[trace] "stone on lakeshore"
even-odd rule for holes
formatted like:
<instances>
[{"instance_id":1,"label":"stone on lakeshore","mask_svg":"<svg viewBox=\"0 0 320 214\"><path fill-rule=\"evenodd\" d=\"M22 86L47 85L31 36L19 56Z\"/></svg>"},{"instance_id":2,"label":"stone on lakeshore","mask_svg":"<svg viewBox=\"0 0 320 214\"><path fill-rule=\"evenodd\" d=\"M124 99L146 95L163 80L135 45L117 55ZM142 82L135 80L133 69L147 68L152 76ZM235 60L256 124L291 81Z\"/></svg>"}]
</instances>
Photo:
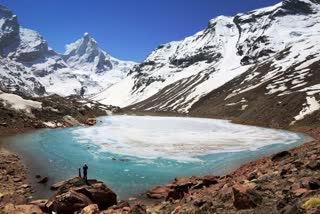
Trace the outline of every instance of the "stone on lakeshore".
<instances>
[{"instance_id":1,"label":"stone on lakeshore","mask_svg":"<svg viewBox=\"0 0 320 214\"><path fill-rule=\"evenodd\" d=\"M258 178L258 174L255 170L254 172L251 172L248 176L248 180L250 181Z\"/></svg>"},{"instance_id":2,"label":"stone on lakeshore","mask_svg":"<svg viewBox=\"0 0 320 214\"><path fill-rule=\"evenodd\" d=\"M205 186L203 187L206 187L217 184L218 182L219 176L211 176L207 175L202 177L201 177L198 179L196 180L199 180L197 184L193 188L197 189L197 188Z\"/></svg>"},{"instance_id":3,"label":"stone on lakeshore","mask_svg":"<svg viewBox=\"0 0 320 214\"><path fill-rule=\"evenodd\" d=\"M46 207L49 211L53 211L57 213L73 213L80 210L89 205L94 203L88 198L88 197L80 193L71 190L67 192L53 197L46 203Z\"/></svg>"},{"instance_id":4,"label":"stone on lakeshore","mask_svg":"<svg viewBox=\"0 0 320 214\"><path fill-rule=\"evenodd\" d=\"M52 185L50 189L57 190L54 197L49 201L55 201L57 196L58 197L62 195L71 191L75 193L83 195L91 201L91 203L96 204L97 204L100 210L105 209L113 205L117 204L117 197L115 193L106 185L102 182L98 181L94 179L89 179L88 181L89 185L87 185L83 178L78 177L75 177L62 181Z\"/></svg>"},{"instance_id":5,"label":"stone on lakeshore","mask_svg":"<svg viewBox=\"0 0 320 214\"><path fill-rule=\"evenodd\" d=\"M169 191L165 199L166 201L173 200L178 200L183 198L185 193L184 191L177 189L173 189Z\"/></svg>"},{"instance_id":6,"label":"stone on lakeshore","mask_svg":"<svg viewBox=\"0 0 320 214\"><path fill-rule=\"evenodd\" d=\"M165 198L170 190L168 187L158 186L155 187L147 191L147 194L146 192L147 197L154 199L158 199Z\"/></svg>"},{"instance_id":7,"label":"stone on lakeshore","mask_svg":"<svg viewBox=\"0 0 320 214\"><path fill-rule=\"evenodd\" d=\"M146 206L141 202L139 201L135 203L129 211L128 213L131 214L145 214L146 212Z\"/></svg>"},{"instance_id":8,"label":"stone on lakeshore","mask_svg":"<svg viewBox=\"0 0 320 214\"><path fill-rule=\"evenodd\" d=\"M286 151L281 151L283 152L280 152L272 156L271 160L274 161L278 161L286 157L291 156L290 152Z\"/></svg>"},{"instance_id":9,"label":"stone on lakeshore","mask_svg":"<svg viewBox=\"0 0 320 214\"><path fill-rule=\"evenodd\" d=\"M312 190L316 190L320 188L320 180L316 179L311 179L309 182L309 188Z\"/></svg>"},{"instance_id":10,"label":"stone on lakeshore","mask_svg":"<svg viewBox=\"0 0 320 214\"><path fill-rule=\"evenodd\" d=\"M88 197L94 203L98 205L100 209L105 209L113 205L117 204L117 197L115 193L106 185L103 183L94 183L94 184L73 188L75 192L81 193Z\"/></svg>"},{"instance_id":11,"label":"stone on lakeshore","mask_svg":"<svg viewBox=\"0 0 320 214\"><path fill-rule=\"evenodd\" d=\"M296 189L292 191L295 195L296 197L300 197L304 194L308 192L308 190L304 188L300 188Z\"/></svg>"},{"instance_id":12,"label":"stone on lakeshore","mask_svg":"<svg viewBox=\"0 0 320 214\"><path fill-rule=\"evenodd\" d=\"M20 178L13 178L13 181L17 183L17 182L21 182L23 180Z\"/></svg>"},{"instance_id":13,"label":"stone on lakeshore","mask_svg":"<svg viewBox=\"0 0 320 214\"><path fill-rule=\"evenodd\" d=\"M21 184L21 188L29 188L31 186L27 184L23 184L22 186Z\"/></svg>"},{"instance_id":14,"label":"stone on lakeshore","mask_svg":"<svg viewBox=\"0 0 320 214\"><path fill-rule=\"evenodd\" d=\"M74 177L72 178L55 183L51 185L50 189L53 190L57 190L62 187L67 190L70 187L75 186L79 186L86 185L84 180L82 178L78 177Z\"/></svg>"},{"instance_id":15,"label":"stone on lakeshore","mask_svg":"<svg viewBox=\"0 0 320 214\"><path fill-rule=\"evenodd\" d=\"M48 182L49 178L48 177L44 177L37 182L39 183L43 183L43 184Z\"/></svg>"},{"instance_id":16,"label":"stone on lakeshore","mask_svg":"<svg viewBox=\"0 0 320 214\"><path fill-rule=\"evenodd\" d=\"M317 161L313 160L309 162L306 166L308 169L315 170L319 170L320 168L320 161Z\"/></svg>"},{"instance_id":17,"label":"stone on lakeshore","mask_svg":"<svg viewBox=\"0 0 320 214\"><path fill-rule=\"evenodd\" d=\"M85 122L86 125L90 125L91 126L96 125L97 122L95 118L88 118Z\"/></svg>"},{"instance_id":18,"label":"stone on lakeshore","mask_svg":"<svg viewBox=\"0 0 320 214\"><path fill-rule=\"evenodd\" d=\"M120 199L117 204L112 206L111 208L115 210L117 209L121 209L125 207L130 207L130 205L127 201L121 200Z\"/></svg>"},{"instance_id":19,"label":"stone on lakeshore","mask_svg":"<svg viewBox=\"0 0 320 214\"><path fill-rule=\"evenodd\" d=\"M257 194L255 190L252 187L244 185L234 185L232 189L233 193L233 204L235 208L240 209L251 209L257 207L257 205L261 203L263 201L262 200L261 196Z\"/></svg>"},{"instance_id":20,"label":"stone on lakeshore","mask_svg":"<svg viewBox=\"0 0 320 214\"><path fill-rule=\"evenodd\" d=\"M99 214L100 212L100 211L97 204L93 204L89 205L84 208L80 211L79 211L74 214Z\"/></svg>"}]
</instances>

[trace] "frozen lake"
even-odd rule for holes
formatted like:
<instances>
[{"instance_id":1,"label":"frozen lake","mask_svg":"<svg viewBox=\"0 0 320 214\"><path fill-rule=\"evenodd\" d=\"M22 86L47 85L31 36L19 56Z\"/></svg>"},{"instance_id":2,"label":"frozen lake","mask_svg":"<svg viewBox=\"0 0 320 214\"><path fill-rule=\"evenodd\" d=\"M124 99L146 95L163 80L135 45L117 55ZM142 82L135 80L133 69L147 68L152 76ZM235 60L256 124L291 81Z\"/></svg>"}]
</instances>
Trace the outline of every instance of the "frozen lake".
<instances>
[{"instance_id":1,"label":"frozen lake","mask_svg":"<svg viewBox=\"0 0 320 214\"><path fill-rule=\"evenodd\" d=\"M244 162L294 146L312 139L302 134L280 130L233 124L225 120L176 117L130 116L123 115L119 116L100 117L96 126L88 127L80 127L61 129L46 129L13 137L6 141L4 146L21 154L33 174L40 174L50 177L50 183L78 175L78 170L85 162L89 167L89 178L96 178L104 181L122 198L132 197L156 185L166 184L178 176L185 176L209 174L223 174L239 166ZM47 192L48 186L42 186L35 184L39 191L35 197L44 197L51 193Z\"/></svg>"}]
</instances>

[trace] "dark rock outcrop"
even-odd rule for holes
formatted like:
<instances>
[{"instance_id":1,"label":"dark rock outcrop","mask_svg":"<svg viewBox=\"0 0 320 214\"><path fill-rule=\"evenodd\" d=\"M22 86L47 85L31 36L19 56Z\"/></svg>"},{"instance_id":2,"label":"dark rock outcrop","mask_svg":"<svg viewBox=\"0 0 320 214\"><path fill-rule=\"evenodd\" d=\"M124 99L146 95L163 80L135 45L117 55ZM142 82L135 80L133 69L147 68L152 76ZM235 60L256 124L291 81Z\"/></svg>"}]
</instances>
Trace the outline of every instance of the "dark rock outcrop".
<instances>
[{"instance_id":1,"label":"dark rock outcrop","mask_svg":"<svg viewBox=\"0 0 320 214\"><path fill-rule=\"evenodd\" d=\"M106 185L102 182L95 180L88 180L89 186L81 177L75 177L52 185L50 189L57 189L57 190L53 197L50 198L46 205L47 209L53 211L64 213L73 213L82 209L87 206L92 204L96 204L101 210L107 209L107 208L117 204L117 197L115 193ZM89 211L92 207L90 209L88 208Z\"/></svg>"},{"instance_id":2,"label":"dark rock outcrop","mask_svg":"<svg viewBox=\"0 0 320 214\"><path fill-rule=\"evenodd\" d=\"M57 213L72 214L77 211L93 203L88 197L80 193L73 191L74 190L69 190L68 192L58 195L57 195L52 198L47 202L46 206L49 211L53 211Z\"/></svg>"}]
</instances>

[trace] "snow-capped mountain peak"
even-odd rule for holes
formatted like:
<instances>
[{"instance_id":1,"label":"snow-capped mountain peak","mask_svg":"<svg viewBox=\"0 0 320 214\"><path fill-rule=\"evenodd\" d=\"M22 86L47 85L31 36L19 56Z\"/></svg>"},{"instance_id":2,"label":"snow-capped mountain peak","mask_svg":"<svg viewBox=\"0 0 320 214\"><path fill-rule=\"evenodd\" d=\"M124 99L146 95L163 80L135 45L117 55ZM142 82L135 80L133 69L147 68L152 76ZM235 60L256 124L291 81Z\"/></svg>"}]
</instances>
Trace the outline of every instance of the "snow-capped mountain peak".
<instances>
[{"instance_id":1,"label":"snow-capped mountain peak","mask_svg":"<svg viewBox=\"0 0 320 214\"><path fill-rule=\"evenodd\" d=\"M66 51L64 55L64 59L71 68L78 69L82 69L88 71L92 71L98 73L104 72L112 69L113 67L112 63L110 60L110 56L104 51L99 48L97 43L95 39L94 39L86 32L83 37L77 40L77 41L66 46Z\"/></svg>"},{"instance_id":2,"label":"snow-capped mountain peak","mask_svg":"<svg viewBox=\"0 0 320 214\"><path fill-rule=\"evenodd\" d=\"M76 42L66 45L66 50L64 54L65 55L78 55L80 56L86 54L86 52L94 51L98 51L98 45L95 39L93 39L87 32L85 33L84 33L82 38L78 39Z\"/></svg>"},{"instance_id":3,"label":"snow-capped mountain peak","mask_svg":"<svg viewBox=\"0 0 320 214\"><path fill-rule=\"evenodd\" d=\"M17 17L9 10L5 7L0 5L0 80L0 89L7 91L14 91L34 96L56 93L63 96L67 95L76 94L86 95L96 93L124 78L135 63L131 62L122 61L112 57L99 48L98 44L87 32L75 42L67 46L67 49L64 56L49 48L45 39L37 32L20 26Z\"/></svg>"}]
</instances>

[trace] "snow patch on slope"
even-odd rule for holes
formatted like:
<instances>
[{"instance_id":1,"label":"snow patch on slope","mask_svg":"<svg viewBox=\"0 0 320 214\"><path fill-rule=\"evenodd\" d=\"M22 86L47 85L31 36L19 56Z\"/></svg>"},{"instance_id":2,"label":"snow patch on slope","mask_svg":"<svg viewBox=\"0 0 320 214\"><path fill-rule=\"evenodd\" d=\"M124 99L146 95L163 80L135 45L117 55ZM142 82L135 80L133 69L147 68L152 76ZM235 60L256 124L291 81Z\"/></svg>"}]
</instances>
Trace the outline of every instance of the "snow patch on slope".
<instances>
[{"instance_id":1,"label":"snow patch on slope","mask_svg":"<svg viewBox=\"0 0 320 214\"><path fill-rule=\"evenodd\" d=\"M24 111L28 113L31 113L31 110L34 109L41 109L42 107L42 103L36 101L23 99L22 97L14 94L4 93L0 92L0 99L4 105L16 110L20 110Z\"/></svg>"},{"instance_id":2,"label":"snow patch on slope","mask_svg":"<svg viewBox=\"0 0 320 214\"><path fill-rule=\"evenodd\" d=\"M316 111L320 109L320 105L319 101L317 101L315 97L308 96L307 98L306 96L306 103L302 106L304 106L303 108L298 115L294 117L295 121L291 122L291 126L292 125L297 121L301 120L305 118L305 116L309 115Z\"/></svg>"}]
</instances>

